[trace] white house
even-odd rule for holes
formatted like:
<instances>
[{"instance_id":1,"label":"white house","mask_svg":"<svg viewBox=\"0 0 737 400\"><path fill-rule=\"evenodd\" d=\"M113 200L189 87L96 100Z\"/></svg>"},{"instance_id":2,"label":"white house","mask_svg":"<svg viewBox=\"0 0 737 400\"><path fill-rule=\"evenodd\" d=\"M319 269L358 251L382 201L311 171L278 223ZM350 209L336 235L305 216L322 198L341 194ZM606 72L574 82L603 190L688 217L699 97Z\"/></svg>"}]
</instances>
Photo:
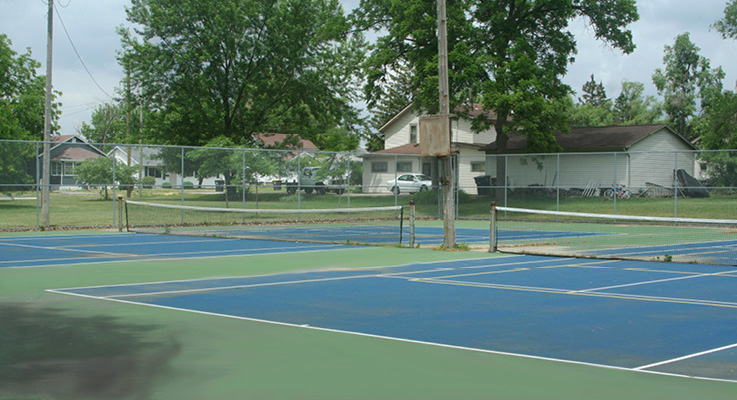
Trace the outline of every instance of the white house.
<instances>
[{"instance_id":1,"label":"white house","mask_svg":"<svg viewBox=\"0 0 737 400\"><path fill-rule=\"evenodd\" d=\"M700 178L700 172L696 147L667 126L662 124L645 125L572 128L570 134L555 133L557 143L563 148L563 153L535 154L524 154L526 139L521 135L512 135L507 144L507 156L496 156L496 142L492 142L481 149L487 153L486 174L496 178L497 158L502 158L507 170L506 185L510 187L547 186L558 186L564 188L583 188L592 183L605 188L615 184L623 185L631 190L645 189L648 183L668 187L673 186L675 169L683 169L692 176ZM506 184L499 179L498 185Z\"/></svg>"},{"instance_id":2,"label":"white house","mask_svg":"<svg viewBox=\"0 0 737 400\"><path fill-rule=\"evenodd\" d=\"M384 138L384 150L364 155L363 182L363 192L373 193L387 192L386 182L403 173L423 173L432 176L432 171L436 166L434 157L420 157L419 140L419 114L409 105L379 129ZM486 166L485 155L478 150L497 139L494 127L480 133L474 133L471 129L471 121L466 118L453 118L451 124L451 144L454 152L458 157L458 186L470 194L476 194L476 187L474 177L486 174ZM480 106L475 105L466 113L471 117L479 116L482 112ZM486 116L491 122L497 118L495 114L487 111Z\"/></svg>"}]
</instances>

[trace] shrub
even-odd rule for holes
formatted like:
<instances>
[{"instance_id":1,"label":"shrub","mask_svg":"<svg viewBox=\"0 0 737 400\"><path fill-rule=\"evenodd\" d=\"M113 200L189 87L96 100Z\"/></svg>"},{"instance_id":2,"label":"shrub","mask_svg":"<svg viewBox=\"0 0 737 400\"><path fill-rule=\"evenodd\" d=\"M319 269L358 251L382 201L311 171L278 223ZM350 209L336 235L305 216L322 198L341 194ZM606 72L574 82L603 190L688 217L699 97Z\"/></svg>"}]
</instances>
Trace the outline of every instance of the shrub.
<instances>
[{"instance_id":1,"label":"shrub","mask_svg":"<svg viewBox=\"0 0 737 400\"><path fill-rule=\"evenodd\" d=\"M189 181L185 181L184 183L183 181L183 185L185 189L192 189L194 188L194 184L193 183Z\"/></svg>"},{"instance_id":2,"label":"shrub","mask_svg":"<svg viewBox=\"0 0 737 400\"><path fill-rule=\"evenodd\" d=\"M156 183L156 181L155 177L151 176L146 176L141 180L141 184L142 184L144 188L148 188L149 189L153 188Z\"/></svg>"}]
</instances>

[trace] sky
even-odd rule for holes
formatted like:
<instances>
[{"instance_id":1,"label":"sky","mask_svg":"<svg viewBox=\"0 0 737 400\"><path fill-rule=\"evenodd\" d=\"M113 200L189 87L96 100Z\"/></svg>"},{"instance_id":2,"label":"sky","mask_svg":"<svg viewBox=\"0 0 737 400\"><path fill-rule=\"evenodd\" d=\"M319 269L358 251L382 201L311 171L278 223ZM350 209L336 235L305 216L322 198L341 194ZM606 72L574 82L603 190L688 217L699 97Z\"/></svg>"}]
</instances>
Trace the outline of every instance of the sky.
<instances>
[{"instance_id":1,"label":"sky","mask_svg":"<svg viewBox=\"0 0 737 400\"><path fill-rule=\"evenodd\" d=\"M673 44L677 35L690 31L692 42L701 48L700 54L711 60L712 67L722 66L726 74L723 87L734 90L737 80L737 41L724 39L709 26L722 17L727 0L702 0L697 3L692 0L637 0L640 21L630 25L637 48L632 54L626 55L594 39L592 29L580 20L573 21L569 29L575 35L578 45L578 52L563 81L580 94L582 85L594 74L596 81L604 84L608 97L614 98L619 94L623 80L645 83L646 94L658 96L651 77L656 68L663 68L663 46ZM54 20L52 75L54 89L62 92L62 116L60 120L61 134L76 134L84 121L89 123L92 112L101 104L111 102L121 84L124 72L115 59L121 43L115 28L126 24L125 9L130 0L55 0L58 12ZM42 63L39 74L46 75L47 0L0 0L0 33L8 36L15 51L21 55L30 47L34 59ZM341 0L347 12L358 6L359 0Z\"/></svg>"}]
</instances>

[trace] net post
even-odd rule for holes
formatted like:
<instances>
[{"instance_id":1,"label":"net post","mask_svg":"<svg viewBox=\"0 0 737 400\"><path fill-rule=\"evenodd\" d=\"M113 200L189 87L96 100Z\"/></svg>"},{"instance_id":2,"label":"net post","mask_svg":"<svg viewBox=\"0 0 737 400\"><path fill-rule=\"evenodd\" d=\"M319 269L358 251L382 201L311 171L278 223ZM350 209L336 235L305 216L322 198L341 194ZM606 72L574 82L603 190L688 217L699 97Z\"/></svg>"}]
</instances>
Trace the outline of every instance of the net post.
<instances>
[{"instance_id":1,"label":"net post","mask_svg":"<svg viewBox=\"0 0 737 400\"><path fill-rule=\"evenodd\" d=\"M497 221L496 202L490 202L490 235L489 252L493 253L497 251L497 239L496 235L497 231L497 226L496 228Z\"/></svg>"},{"instance_id":2,"label":"net post","mask_svg":"<svg viewBox=\"0 0 737 400\"><path fill-rule=\"evenodd\" d=\"M125 220L126 232L131 232L130 228L128 212L128 205L127 201L124 202Z\"/></svg>"},{"instance_id":3,"label":"net post","mask_svg":"<svg viewBox=\"0 0 737 400\"><path fill-rule=\"evenodd\" d=\"M404 213L403 215L404 208L402 207L401 206L399 210L400 214L400 217L399 215L400 220L399 233L399 244L401 247L403 236L403 221Z\"/></svg>"},{"instance_id":4,"label":"net post","mask_svg":"<svg viewBox=\"0 0 737 400\"><path fill-rule=\"evenodd\" d=\"M118 232L122 232L122 224L123 216L122 218L123 210L123 198L122 194L117 196L118 204Z\"/></svg>"},{"instance_id":5,"label":"net post","mask_svg":"<svg viewBox=\"0 0 737 400\"><path fill-rule=\"evenodd\" d=\"M410 215L409 224L410 222L409 231L409 244L410 248L414 248L415 246L415 204L414 200L411 200L409 204L410 204Z\"/></svg>"}]
</instances>

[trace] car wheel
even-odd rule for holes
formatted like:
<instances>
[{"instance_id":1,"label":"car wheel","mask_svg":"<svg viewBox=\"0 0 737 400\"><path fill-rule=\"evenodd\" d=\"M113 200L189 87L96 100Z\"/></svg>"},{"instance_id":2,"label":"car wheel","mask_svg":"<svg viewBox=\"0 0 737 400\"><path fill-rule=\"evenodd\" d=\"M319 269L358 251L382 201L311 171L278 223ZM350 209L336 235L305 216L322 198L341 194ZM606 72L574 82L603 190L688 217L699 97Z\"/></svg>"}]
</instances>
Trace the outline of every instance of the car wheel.
<instances>
[{"instance_id":1,"label":"car wheel","mask_svg":"<svg viewBox=\"0 0 737 400\"><path fill-rule=\"evenodd\" d=\"M311 187L306 188L304 189L307 194L311 194L313 190Z\"/></svg>"},{"instance_id":2,"label":"car wheel","mask_svg":"<svg viewBox=\"0 0 737 400\"><path fill-rule=\"evenodd\" d=\"M421 186L419 191L422 192L424 192L428 190L428 187L424 185L422 186Z\"/></svg>"},{"instance_id":3,"label":"car wheel","mask_svg":"<svg viewBox=\"0 0 737 400\"><path fill-rule=\"evenodd\" d=\"M400 192L399 188L396 186L394 186L391 190L391 192L395 194L396 195L398 195Z\"/></svg>"}]
</instances>

